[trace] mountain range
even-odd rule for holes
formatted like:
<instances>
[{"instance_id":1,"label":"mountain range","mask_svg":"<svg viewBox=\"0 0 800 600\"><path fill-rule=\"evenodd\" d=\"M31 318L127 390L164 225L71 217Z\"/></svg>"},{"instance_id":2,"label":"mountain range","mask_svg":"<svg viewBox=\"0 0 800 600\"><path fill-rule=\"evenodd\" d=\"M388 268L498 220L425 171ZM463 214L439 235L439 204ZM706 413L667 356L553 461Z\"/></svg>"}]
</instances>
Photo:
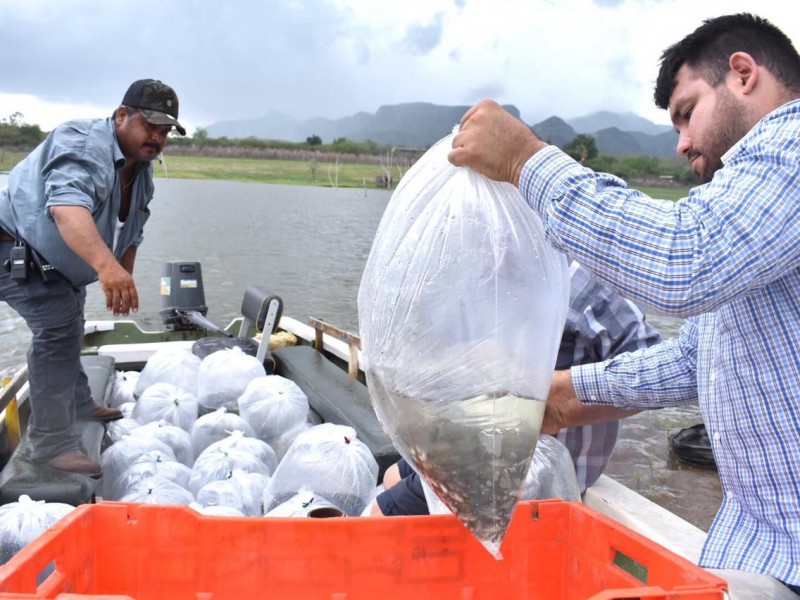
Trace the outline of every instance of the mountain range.
<instances>
[{"instance_id":1,"label":"mountain range","mask_svg":"<svg viewBox=\"0 0 800 600\"><path fill-rule=\"evenodd\" d=\"M370 140L380 144L426 149L451 131L470 106L452 106L418 102L382 106L374 113L362 112L338 119L316 118L300 120L275 110L259 118L223 121L211 124L206 129L209 137L250 138L303 142L310 136L319 136L325 144L341 138L359 142ZM560 146L567 144L579 134L587 134L594 137L600 153L614 155L674 156L678 136L671 127L654 123L633 113L620 113L601 111L569 120L554 116L529 126L545 141ZM506 104L505 109L518 118L521 114L515 106Z\"/></svg>"}]
</instances>

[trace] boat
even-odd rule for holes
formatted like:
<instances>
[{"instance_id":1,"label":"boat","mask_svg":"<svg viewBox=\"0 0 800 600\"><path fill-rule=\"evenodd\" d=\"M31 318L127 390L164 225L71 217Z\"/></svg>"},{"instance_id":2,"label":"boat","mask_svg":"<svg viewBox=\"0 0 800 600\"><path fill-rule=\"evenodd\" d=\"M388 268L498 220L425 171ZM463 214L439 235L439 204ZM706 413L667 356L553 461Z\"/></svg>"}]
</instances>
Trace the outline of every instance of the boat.
<instances>
[{"instance_id":1,"label":"boat","mask_svg":"<svg viewBox=\"0 0 800 600\"><path fill-rule=\"evenodd\" d=\"M170 298L162 312L166 328L156 331L145 331L135 321L124 319L86 321L82 358L96 401L108 397L115 370L141 370L150 356L160 349L171 347L190 349L197 341L211 338L222 344L250 345L253 354L263 359L269 354L274 362L275 372L292 380L306 393L312 411L319 422L333 422L353 426L376 457L381 473L400 457L381 427L372 408L365 381L359 336L313 317L304 322L284 314L281 298L258 284L245 290L241 315L222 328L205 319L199 264L194 263L199 284L199 296L179 299ZM29 414L27 369L23 366L0 392L0 504L16 501L23 492L35 499L66 502L75 505L96 501L97 480L79 475L54 471L25 460L25 426ZM583 499L585 505L696 565L706 536L702 530L603 474L586 492ZM105 429L101 423L81 422L82 438L90 456L98 460ZM178 278L196 276L184 265L167 263L170 275ZM750 584L761 576L742 572L742 581ZM728 578L730 585L736 585L737 574ZM724 596L743 599L748 596Z\"/></svg>"}]
</instances>

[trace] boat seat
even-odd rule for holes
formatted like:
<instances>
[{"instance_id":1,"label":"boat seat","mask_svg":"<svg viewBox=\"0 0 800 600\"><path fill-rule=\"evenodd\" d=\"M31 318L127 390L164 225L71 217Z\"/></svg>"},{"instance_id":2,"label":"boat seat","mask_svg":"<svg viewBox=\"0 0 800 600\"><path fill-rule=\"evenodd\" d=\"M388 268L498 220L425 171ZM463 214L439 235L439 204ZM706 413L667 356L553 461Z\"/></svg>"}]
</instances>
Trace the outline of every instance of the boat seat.
<instances>
[{"instance_id":1,"label":"boat seat","mask_svg":"<svg viewBox=\"0 0 800 600\"><path fill-rule=\"evenodd\" d=\"M24 494L35 500L64 503L74 506L90 501L100 480L79 474L56 470L30 461L30 442L26 431L16 449L0 474L0 505L18 501L20 496ZM113 390L115 363L114 358L109 356L82 356L81 361L88 378L93 398L97 404L107 405ZM82 448L93 460L99 462L100 448L105 432L105 427L101 422L78 420L76 424Z\"/></svg>"},{"instance_id":2,"label":"boat seat","mask_svg":"<svg viewBox=\"0 0 800 600\"><path fill-rule=\"evenodd\" d=\"M273 350L272 354L276 361L278 373L296 383L307 396L310 407L326 422L352 426L356 431L359 439L366 444L378 462L380 482L386 469L399 460L400 456L384 431L374 411L367 387L361 382L350 377L341 369L323 357L319 352L308 346L292 346Z\"/></svg>"}]
</instances>

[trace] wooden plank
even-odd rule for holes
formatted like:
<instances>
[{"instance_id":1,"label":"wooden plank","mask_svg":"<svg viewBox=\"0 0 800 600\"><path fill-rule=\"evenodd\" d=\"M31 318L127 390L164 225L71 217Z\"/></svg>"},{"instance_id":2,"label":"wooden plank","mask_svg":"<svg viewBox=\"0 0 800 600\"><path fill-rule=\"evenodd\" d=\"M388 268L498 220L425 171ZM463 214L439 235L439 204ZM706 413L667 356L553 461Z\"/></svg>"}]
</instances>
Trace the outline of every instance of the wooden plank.
<instances>
[{"instance_id":1,"label":"wooden plank","mask_svg":"<svg viewBox=\"0 0 800 600\"><path fill-rule=\"evenodd\" d=\"M323 349L323 339L325 334L347 343L348 347L348 373L351 378L356 379L358 378L360 368L358 355L361 345L360 337L356 334L347 331L329 324L318 319L311 317L309 320L315 330L315 348L319 350Z\"/></svg>"},{"instance_id":2,"label":"wooden plank","mask_svg":"<svg viewBox=\"0 0 800 600\"><path fill-rule=\"evenodd\" d=\"M315 318L312 317L308 320L317 331L329 335L346 342L349 344L354 344L356 348L361 348L361 342L360 337L356 334L342 329Z\"/></svg>"},{"instance_id":3,"label":"wooden plank","mask_svg":"<svg viewBox=\"0 0 800 600\"><path fill-rule=\"evenodd\" d=\"M21 425L19 415L18 406L16 398L12 398L5 410L5 416L6 434L9 450L13 452L19 445L21 437Z\"/></svg>"},{"instance_id":4,"label":"wooden plank","mask_svg":"<svg viewBox=\"0 0 800 600\"><path fill-rule=\"evenodd\" d=\"M6 435L9 447L12 452L16 449L19 444L21 437L21 428L16 394L26 381L27 370L26 366L19 371L13 379L9 378L3 378L2 383L2 403L5 416Z\"/></svg>"},{"instance_id":5,"label":"wooden plank","mask_svg":"<svg viewBox=\"0 0 800 600\"><path fill-rule=\"evenodd\" d=\"M5 384L0 392L0 411L5 410L12 400L14 400L19 391L27 381L27 365L22 367L6 385Z\"/></svg>"}]
</instances>

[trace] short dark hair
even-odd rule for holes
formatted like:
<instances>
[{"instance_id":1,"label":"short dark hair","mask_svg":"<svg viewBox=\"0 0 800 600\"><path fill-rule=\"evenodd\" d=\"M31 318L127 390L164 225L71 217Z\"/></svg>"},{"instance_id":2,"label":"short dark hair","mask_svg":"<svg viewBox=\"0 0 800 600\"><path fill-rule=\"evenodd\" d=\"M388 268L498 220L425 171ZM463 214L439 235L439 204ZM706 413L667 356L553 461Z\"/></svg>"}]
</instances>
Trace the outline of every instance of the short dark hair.
<instances>
[{"instance_id":1,"label":"short dark hair","mask_svg":"<svg viewBox=\"0 0 800 600\"><path fill-rule=\"evenodd\" d=\"M661 55L660 68L653 97L658 108L667 109L675 84L676 74L685 63L695 70L710 86L715 87L722 83L730 69L729 60L731 55L739 51L749 53L758 65L766 68L789 92L800 93L800 56L789 38L779 29L763 18L747 13L739 13L705 20L700 27L680 41L666 49Z\"/></svg>"},{"instance_id":2,"label":"short dark hair","mask_svg":"<svg viewBox=\"0 0 800 600\"><path fill-rule=\"evenodd\" d=\"M112 119L115 119L119 111L119 109L124 107L126 109L128 116L132 116L139 112L141 112L139 109L130 107L125 105L120 105L118 108L113 111L112 115Z\"/></svg>"}]
</instances>

